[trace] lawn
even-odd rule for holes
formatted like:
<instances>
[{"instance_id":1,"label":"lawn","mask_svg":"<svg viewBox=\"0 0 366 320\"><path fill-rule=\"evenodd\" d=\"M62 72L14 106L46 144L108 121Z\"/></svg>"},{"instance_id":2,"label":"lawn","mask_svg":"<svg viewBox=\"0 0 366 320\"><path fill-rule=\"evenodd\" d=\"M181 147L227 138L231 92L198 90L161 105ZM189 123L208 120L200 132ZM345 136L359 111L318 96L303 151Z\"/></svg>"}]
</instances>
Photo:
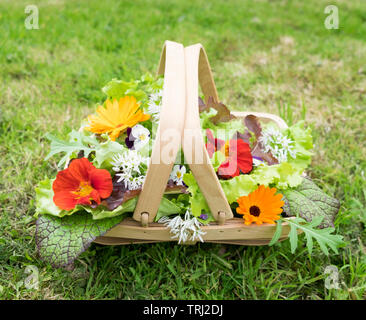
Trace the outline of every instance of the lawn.
<instances>
[{"instance_id":1,"label":"lawn","mask_svg":"<svg viewBox=\"0 0 366 320\"><path fill-rule=\"evenodd\" d=\"M339 29L326 30L324 8L331 2L322 0L274 1L177 1L96 1L31 1L39 8L39 30L27 30L24 25L25 8L29 1L2 0L0 6L0 299L366 299L366 293L366 67L366 4L364 0L332 1L339 8ZM289 123L302 119L313 129L315 154L309 174L327 193L341 200L341 208L335 224L338 231L348 244L337 253L325 256L317 246L309 257L302 237L297 251L292 255L288 241L272 246L255 247L205 244L182 246L171 243L106 247L93 244L76 262L73 272L53 268L38 259L34 238L35 186L42 177L55 175L57 159L47 163L43 160L49 149L49 141L43 137L47 131L60 137L73 128L78 129L81 120L105 97L101 89L112 77L127 80L140 77L145 72L155 72L163 42L168 39L181 42L185 45L201 42L205 47L211 63L221 99L233 109L269 112L280 115ZM27 289L24 282L28 276L25 268L30 265L38 267L40 281L38 289ZM331 264L339 270L339 289L326 289L325 282L328 276L324 271Z\"/></svg>"}]
</instances>

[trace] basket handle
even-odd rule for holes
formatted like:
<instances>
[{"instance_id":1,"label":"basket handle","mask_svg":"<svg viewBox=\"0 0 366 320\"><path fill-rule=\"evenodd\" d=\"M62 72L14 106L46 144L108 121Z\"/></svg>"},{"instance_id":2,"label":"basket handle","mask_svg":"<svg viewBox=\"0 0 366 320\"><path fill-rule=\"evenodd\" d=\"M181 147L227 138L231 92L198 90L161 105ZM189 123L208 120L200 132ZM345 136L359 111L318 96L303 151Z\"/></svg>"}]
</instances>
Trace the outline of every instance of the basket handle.
<instances>
[{"instance_id":1,"label":"basket handle","mask_svg":"<svg viewBox=\"0 0 366 320\"><path fill-rule=\"evenodd\" d=\"M183 128L184 126L186 93L184 48L182 44L170 41L166 41L162 51L158 70L158 74L164 74L164 85L160 120L152 150L150 162L147 172L145 181L134 212L133 217L136 221L141 221L143 226L147 226L148 222L153 222L157 212L178 152L181 146Z\"/></svg>"},{"instance_id":2,"label":"basket handle","mask_svg":"<svg viewBox=\"0 0 366 320\"><path fill-rule=\"evenodd\" d=\"M196 44L185 48L186 82L186 112L183 136L183 149L186 160L205 198L214 218L221 224L234 216L212 165L203 139L200 122L198 102L198 83L199 81L207 103L208 96L212 96L218 102L218 97L211 70L205 50L201 44Z\"/></svg>"}]
</instances>

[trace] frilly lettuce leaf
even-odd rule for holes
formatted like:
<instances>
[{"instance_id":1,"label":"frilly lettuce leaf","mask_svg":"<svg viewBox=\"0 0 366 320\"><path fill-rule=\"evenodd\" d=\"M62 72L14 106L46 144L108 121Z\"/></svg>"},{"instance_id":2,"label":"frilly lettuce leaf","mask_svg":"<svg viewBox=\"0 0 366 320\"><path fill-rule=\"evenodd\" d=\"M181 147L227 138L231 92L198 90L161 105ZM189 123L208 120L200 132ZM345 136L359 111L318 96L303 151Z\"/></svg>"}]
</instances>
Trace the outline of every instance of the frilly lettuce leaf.
<instances>
[{"instance_id":1,"label":"frilly lettuce leaf","mask_svg":"<svg viewBox=\"0 0 366 320\"><path fill-rule=\"evenodd\" d=\"M139 81L137 80L129 82L121 80L115 79L113 79L107 83L102 89L103 92L107 95L110 100L116 99L118 100L126 95L133 96L139 101L146 99L146 93L137 87L139 87Z\"/></svg>"},{"instance_id":2,"label":"frilly lettuce leaf","mask_svg":"<svg viewBox=\"0 0 366 320\"><path fill-rule=\"evenodd\" d=\"M137 80L129 81L131 82L115 79L113 79L105 85L101 90L107 95L109 99L119 99L124 96L129 95L134 96L138 101L145 102L149 94L155 91L162 89L163 85L163 78L160 77L158 78L153 77L150 73L147 73L141 77L141 79Z\"/></svg>"},{"instance_id":3,"label":"frilly lettuce leaf","mask_svg":"<svg viewBox=\"0 0 366 320\"><path fill-rule=\"evenodd\" d=\"M310 164L311 160L313 144L310 128L305 129L303 120L286 129L285 132L295 143L296 159L290 158L287 162L271 165L261 165L254 168L251 173L238 176L228 180L220 180L220 183L230 204L236 201L239 197L247 195L261 185L269 186L284 190L298 186L303 182L302 174L305 168ZM215 136L220 139L227 140L238 131L243 133L244 127L242 120L238 119L231 120L230 122L222 122L215 126L210 120L215 111L211 110L200 113L202 129L210 129L215 130ZM185 174L184 181L189 188L188 190L191 194L190 201L193 215L198 216L204 211L208 211L208 205L192 174ZM223 159L223 155L217 151L212 158L211 163L216 171Z\"/></svg>"},{"instance_id":4,"label":"frilly lettuce leaf","mask_svg":"<svg viewBox=\"0 0 366 320\"><path fill-rule=\"evenodd\" d=\"M54 193L52 189L52 184L55 179L49 179L47 178L39 183L39 185L36 189L36 212L35 217L45 214L55 216L60 218L71 215L78 214L82 211L85 211L91 214L93 220L116 217L125 213L134 211L137 201L137 197L128 200L120 205L115 210L110 210L101 204L95 208L89 207L91 206L78 205L71 211L62 210L55 205L53 201ZM173 202L168 199L164 196L160 204L158 211L158 216L180 213L181 208Z\"/></svg>"},{"instance_id":5,"label":"frilly lettuce leaf","mask_svg":"<svg viewBox=\"0 0 366 320\"><path fill-rule=\"evenodd\" d=\"M295 143L294 151L296 152L296 159L289 158L289 163L295 167L300 170L304 170L311 162L311 158L313 154L310 150L313 148L313 141L311 133L311 128L307 128L305 129L304 125L304 121L299 121L294 125L286 129L285 132Z\"/></svg>"},{"instance_id":6,"label":"frilly lettuce leaf","mask_svg":"<svg viewBox=\"0 0 366 320\"><path fill-rule=\"evenodd\" d=\"M247 195L256 189L260 185L275 187L283 189L297 186L302 183L301 171L298 170L289 163L284 162L276 165L269 166L265 165L254 168L250 174L246 174L240 175L228 180L219 180L227 199L230 204L236 201L239 197ZM190 202L192 209L192 214L196 217L200 215L202 211L207 212L209 209L206 201L192 173L188 173L184 175L184 183L188 186L188 190L191 195Z\"/></svg>"},{"instance_id":7,"label":"frilly lettuce leaf","mask_svg":"<svg viewBox=\"0 0 366 320\"><path fill-rule=\"evenodd\" d=\"M102 168L109 169L113 166L111 164L112 158L115 154L124 152L127 148L122 145L116 141L112 141L108 136L109 135L102 135L107 139L105 142L99 143L95 147L94 152L95 150L95 157L93 160L93 164L98 168Z\"/></svg>"},{"instance_id":8,"label":"frilly lettuce leaf","mask_svg":"<svg viewBox=\"0 0 366 320\"><path fill-rule=\"evenodd\" d=\"M188 191L190 194L190 198L189 200L192 214L196 217L201 216L199 215L203 212L210 212L210 210L204 197L200 190L198 185L192 173L185 173L183 179L184 183L188 186Z\"/></svg>"},{"instance_id":9,"label":"frilly lettuce leaf","mask_svg":"<svg viewBox=\"0 0 366 320\"><path fill-rule=\"evenodd\" d=\"M48 214L59 217L62 216L61 212L63 211L55 205L53 201L54 191L53 193L52 187L53 181L56 179L50 179L46 178L46 179L40 182L39 181L38 187L35 188L36 194L36 211L35 215L36 217L40 214Z\"/></svg>"}]
</instances>

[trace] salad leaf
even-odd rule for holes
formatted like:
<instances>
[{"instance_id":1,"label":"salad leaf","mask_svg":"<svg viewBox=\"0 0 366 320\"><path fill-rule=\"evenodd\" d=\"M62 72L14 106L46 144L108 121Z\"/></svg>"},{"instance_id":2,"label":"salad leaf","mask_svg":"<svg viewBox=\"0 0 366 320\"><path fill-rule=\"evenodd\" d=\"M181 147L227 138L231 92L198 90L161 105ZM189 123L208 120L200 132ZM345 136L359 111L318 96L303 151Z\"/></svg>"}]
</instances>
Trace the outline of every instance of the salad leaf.
<instances>
[{"instance_id":1,"label":"salad leaf","mask_svg":"<svg viewBox=\"0 0 366 320\"><path fill-rule=\"evenodd\" d=\"M260 137L262 136L262 128L260 124L259 118L254 115L248 115L244 118L244 122L247 128L254 134L255 140L252 144L251 148L251 152L253 157L258 157L262 159L268 163L270 165L277 164L278 160L274 157L270 151L268 152L264 152L263 149L263 145L260 141Z\"/></svg>"},{"instance_id":2,"label":"salad leaf","mask_svg":"<svg viewBox=\"0 0 366 320\"><path fill-rule=\"evenodd\" d=\"M42 215L52 215L60 218L72 215L78 215L81 211L91 213L92 219L96 220L118 216L128 212L133 212L135 208L140 190L125 190L119 199L117 195L116 197L117 205L111 201L112 206L108 206L107 199L102 201L101 205L95 207L83 205L78 205L72 210L68 211L59 209L53 202L53 195L52 184L55 179L49 179L47 178L39 183L39 185L36 189L36 212L35 217ZM162 199L160 206L158 210L158 214L163 215L167 215L180 212L181 208L176 204L171 201L164 196ZM176 188L177 191L182 192L180 188Z\"/></svg>"},{"instance_id":3,"label":"salad leaf","mask_svg":"<svg viewBox=\"0 0 366 320\"><path fill-rule=\"evenodd\" d=\"M53 201L54 191L53 193L52 185L55 179L46 178L45 180L41 181L35 189L36 193L36 211L34 216L37 217L41 214L47 214L52 215L58 217L63 217L67 215L71 215L76 212L84 208L81 206L76 206L75 209L69 211L63 210L57 207Z\"/></svg>"},{"instance_id":4,"label":"salad leaf","mask_svg":"<svg viewBox=\"0 0 366 320\"><path fill-rule=\"evenodd\" d=\"M147 99L149 94L161 90L163 87L163 78L161 77L156 78L149 73L146 73L138 80L129 81L131 82L115 79L113 79L105 85L101 90L107 95L109 99L119 99L124 96L128 95L133 96L139 101L144 103Z\"/></svg>"},{"instance_id":5,"label":"salad leaf","mask_svg":"<svg viewBox=\"0 0 366 320\"><path fill-rule=\"evenodd\" d=\"M54 155L60 153L65 153L65 154L58 163L58 167L65 166L70 158L75 155L82 150L86 158L94 149L87 144L95 142L97 144L97 140L92 138L91 136L86 136L80 132L73 130L69 135L69 141L63 141L57 138L50 134L46 134L46 138L51 141L51 150L44 160L47 160Z\"/></svg>"},{"instance_id":6,"label":"salad leaf","mask_svg":"<svg viewBox=\"0 0 366 320\"><path fill-rule=\"evenodd\" d=\"M255 167L250 174L240 175L228 180L219 180L222 186L229 203L235 202L239 197L248 195L248 194L256 189L260 185L275 187L282 189L298 186L302 181L301 172L298 171L288 163L284 162L279 164L270 166L266 165Z\"/></svg>"},{"instance_id":7,"label":"salad leaf","mask_svg":"<svg viewBox=\"0 0 366 320\"><path fill-rule=\"evenodd\" d=\"M311 162L311 158L314 153L310 151L313 147L313 142L311 132L311 128L304 128L305 121L299 121L294 125L286 129L285 132L295 143L294 149L293 149L296 154L296 158L294 159L290 158L288 162L300 170L304 170Z\"/></svg>"},{"instance_id":8,"label":"salad leaf","mask_svg":"<svg viewBox=\"0 0 366 320\"><path fill-rule=\"evenodd\" d=\"M301 218L297 217L293 219L285 220L289 223L290 227L289 237L291 246L291 252L294 253L298 245L298 229L304 232L307 242L307 248L310 255L312 253L313 245L313 239L315 239L319 245L324 254L328 255L329 253L328 247L332 249L335 253L339 253L338 252L337 248L345 245L345 243L342 236L332 234L335 229L331 227L322 229L318 228L322 221L324 217L317 216L310 223Z\"/></svg>"},{"instance_id":9,"label":"salad leaf","mask_svg":"<svg viewBox=\"0 0 366 320\"><path fill-rule=\"evenodd\" d=\"M44 180L39 182L38 186L35 188L36 196L36 215L35 213L36 218L39 214L50 214L54 216L59 216L60 218L62 210L55 205L53 201L53 199L54 193L52 189L52 185L55 179L51 179L47 178Z\"/></svg>"},{"instance_id":10,"label":"salad leaf","mask_svg":"<svg viewBox=\"0 0 366 320\"><path fill-rule=\"evenodd\" d=\"M94 165L98 168L102 168L109 169L113 166L109 163L112 161L112 157L117 153L121 153L127 149L122 145L116 141L112 141L109 137L108 135L102 135L107 139L105 142L99 143L95 146L95 157L93 161Z\"/></svg>"},{"instance_id":11,"label":"salad leaf","mask_svg":"<svg viewBox=\"0 0 366 320\"><path fill-rule=\"evenodd\" d=\"M259 118L254 115L249 114L244 118L244 122L246 126L250 131L254 133L254 134L257 139L258 140L262 134L262 129L259 120Z\"/></svg>"},{"instance_id":12,"label":"salad leaf","mask_svg":"<svg viewBox=\"0 0 366 320\"><path fill-rule=\"evenodd\" d=\"M116 99L118 100L123 97L127 95L133 96L139 101L146 99L146 93L137 87L139 87L139 81L137 80L129 82L121 80L113 79L107 83L102 89L103 92L107 95L110 100Z\"/></svg>"},{"instance_id":13,"label":"salad leaf","mask_svg":"<svg viewBox=\"0 0 366 320\"><path fill-rule=\"evenodd\" d=\"M200 115L201 126L203 130L203 136L207 128L213 131L216 138L224 140L227 140L231 138L239 132L244 132L244 128L242 120L238 118L232 120L228 122L220 122L216 125L213 124L210 119L211 117L215 116L216 112L213 108L209 111L203 112Z\"/></svg>"},{"instance_id":14,"label":"salad leaf","mask_svg":"<svg viewBox=\"0 0 366 320\"><path fill-rule=\"evenodd\" d=\"M287 200L287 215L292 216L298 216L303 218L310 223L314 218L319 216L323 218L323 221L320 227L325 227L334 226L334 219L340 208L340 204L338 200L327 195L312 181L306 178L302 178L302 183L294 189L288 189L282 191Z\"/></svg>"},{"instance_id":15,"label":"salad leaf","mask_svg":"<svg viewBox=\"0 0 366 320\"><path fill-rule=\"evenodd\" d=\"M83 209L92 215L92 219L95 220L110 218L122 215L124 213L133 212L135 208L137 201L137 197L128 200L117 207L113 210L110 210L102 205L100 205L95 208L88 206L82 206Z\"/></svg>"},{"instance_id":16,"label":"salad leaf","mask_svg":"<svg viewBox=\"0 0 366 320\"><path fill-rule=\"evenodd\" d=\"M155 218L155 221L158 221L161 217L166 216L170 216L168 215L180 213L181 209L180 207L173 202L169 200L165 197L163 197L160 204L157 214Z\"/></svg>"},{"instance_id":17,"label":"salad leaf","mask_svg":"<svg viewBox=\"0 0 366 320\"><path fill-rule=\"evenodd\" d=\"M227 122L231 120L237 118L233 115L232 115L228 107L221 102L216 101L210 96L207 103L208 109L214 109L217 111L216 115L210 118L211 122L216 125L221 122Z\"/></svg>"},{"instance_id":18,"label":"salad leaf","mask_svg":"<svg viewBox=\"0 0 366 320\"><path fill-rule=\"evenodd\" d=\"M270 166L266 165L255 167L250 174L243 174L227 180L219 180L227 199L230 204L236 201L239 197L247 195L257 189L259 185L269 186L284 189L291 187L296 187L303 182L302 181L301 172L288 163L284 162L279 164ZM188 191L191 195L190 202L192 209L192 214L195 216L199 216L202 211L207 212L209 209L205 199L192 173L188 173L184 175L183 181L188 187ZM217 165L214 159L213 166Z\"/></svg>"},{"instance_id":19,"label":"salad leaf","mask_svg":"<svg viewBox=\"0 0 366 320\"><path fill-rule=\"evenodd\" d=\"M78 214L61 218L48 215L41 215L36 222L36 242L40 258L49 263L54 267L60 268L73 269L74 260L83 252L84 252L97 237L102 235L125 218L122 216L112 218L99 220L94 220L90 214L81 210Z\"/></svg>"},{"instance_id":20,"label":"salad leaf","mask_svg":"<svg viewBox=\"0 0 366 320\"><path fill-rule=\"evenodd\" d=\"M280 219L276 221L276 229L274 234L273 237L268 245L271 246L273 245L279 240L282 233L282 219Z\"/></svg>"},{"instance_id":21,"label":"salad leaf","mask_svg":"<svg viewBox=\"0 0 366 320\"><path fill-rule=\"evenodd\" d=\"M198 185L192 173L188 173L184 174L183 179L184 183L188 186L188 191L191 195L189 200L192 214L193 216L198 217L201 215L202 211L206 212L210 212L210 210L206 201L203 195L200 190Z\"/></svg>"}]
</instances>

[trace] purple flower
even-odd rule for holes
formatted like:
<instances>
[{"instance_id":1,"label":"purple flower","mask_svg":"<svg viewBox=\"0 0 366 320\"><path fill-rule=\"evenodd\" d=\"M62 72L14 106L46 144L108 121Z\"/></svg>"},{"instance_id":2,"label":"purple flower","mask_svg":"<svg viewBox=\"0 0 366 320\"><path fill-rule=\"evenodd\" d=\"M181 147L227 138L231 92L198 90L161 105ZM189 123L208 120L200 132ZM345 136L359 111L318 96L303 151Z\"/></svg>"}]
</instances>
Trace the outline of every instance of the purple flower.
<instances>
[{"instance_id":1,"label":"purple flower","mask_svg":"<svg viewBox=\"0 0 366 320\"><path fill-rule=\"evenodd\" d=\"M134 145L134 142L135 138L131 135L132 129L133 128L129 127L127 129L127 136L125 140L125 142L126 146L130 149L133 149Z\"/></svg>"},{"instance_id":2,"label":"purple flower","mask_svg":"<svg viewBox=\"0 0 366 320\"><path fill-rule=\"evenodd\" d=\"M198 217L203 220L207 220L208 218L208 214L202 214Z\"/></svg>"}]
</instances>

